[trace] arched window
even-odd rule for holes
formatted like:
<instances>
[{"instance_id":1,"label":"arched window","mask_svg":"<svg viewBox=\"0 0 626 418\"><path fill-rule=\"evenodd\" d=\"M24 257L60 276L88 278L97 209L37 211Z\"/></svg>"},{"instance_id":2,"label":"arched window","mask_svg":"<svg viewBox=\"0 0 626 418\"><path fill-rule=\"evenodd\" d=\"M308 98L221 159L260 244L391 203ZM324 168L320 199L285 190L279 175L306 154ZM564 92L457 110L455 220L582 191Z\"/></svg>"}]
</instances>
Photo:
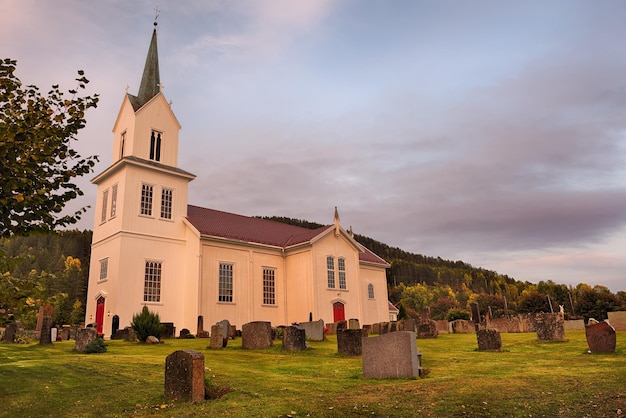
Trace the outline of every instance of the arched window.
<instances>
[{"instance_id":1,"label":"arched window","mask_svg":"<svg viewBox=\"0 0 626 418\"><path fill-rule=\"evenodd\" d=\"M374 287L372 283L368 284L368 298L370 299L374 299L375 296L374 291Z\"/></svg>"}]
</instances>

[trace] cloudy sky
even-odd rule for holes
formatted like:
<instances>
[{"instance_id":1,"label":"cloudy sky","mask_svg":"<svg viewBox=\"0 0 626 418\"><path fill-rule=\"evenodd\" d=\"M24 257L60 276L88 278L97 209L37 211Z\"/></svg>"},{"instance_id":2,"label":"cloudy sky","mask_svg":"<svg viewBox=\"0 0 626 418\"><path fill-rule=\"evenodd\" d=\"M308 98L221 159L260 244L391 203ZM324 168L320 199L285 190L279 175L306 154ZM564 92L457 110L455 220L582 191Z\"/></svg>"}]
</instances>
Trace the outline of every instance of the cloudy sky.
<instances>
[{"instance_id":1,"label":"cloudy sky","mask_svg":"<svg viewBox=\"0 0 626 418\"><path fill-rule=\"evenodd\" d=\"M90 81L88 93L100 93L100 106L88 115L88 125L75 145L83 155L99 154L98 174L111 163L112 127L125 91L137 93L157 6L160 71L165 95L182 125L179 166L198 176L190 185L190 203L246 215L279 215L330 224L337 205L343 227L411 252L465 262L525 281L553 280L564 284L602 284L614 291L626 290L626 24L626 3L620 0L592 1L364 1L122 1L65 1L0 0L0 50L3 56L18 60L18 75L24 83L46 88L59 82L66 90L75 87L76 70L83 69ZM81 181L85 195L74 206L94 205L96 189L89 181L93 175ZM92 229L93 207L79 227Z\"/></svg>"}]
</instances>

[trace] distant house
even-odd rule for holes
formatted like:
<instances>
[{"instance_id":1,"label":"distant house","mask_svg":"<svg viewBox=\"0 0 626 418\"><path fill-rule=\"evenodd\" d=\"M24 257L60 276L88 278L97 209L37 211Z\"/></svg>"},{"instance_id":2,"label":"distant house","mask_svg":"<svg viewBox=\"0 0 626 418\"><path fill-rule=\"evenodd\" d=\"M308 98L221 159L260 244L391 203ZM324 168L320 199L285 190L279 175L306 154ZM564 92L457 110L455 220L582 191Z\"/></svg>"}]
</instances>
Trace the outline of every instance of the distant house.
<instances>
[{"instance_id":1,"label":"distant house","mask_svg":"<svg viewBox=\"0 0 626 418\"><path fill-rule=\"evenodd\" d=\"M389 301L388 302L389 316L388 320L391 321L397 321L398 319L399 309L395 306Z\"/></svg>"},{"instance_id":2,"label":"distant house","mask_svg":"<svg viewBox=\"0 0 626 418\"><path fill-rule=\"evenodd\" d=\"M162 322L172 322L177 329L199 330L225 318L239 326L251 321L269 321L276 326L322 318L327 323L356 317L363 324L387 321L389 317L385 271L389 264L358 243L352 233L342 228L336 207L332 224L313 230L188 204L188 185L196 176L178 167L178 153L180 124L160 89L156 28L153 33L138 94L124 96L113 130L112 163L91 181L98 187L89 278L86 323L95 323L100 334L111 335L113 323L125 328L145 304L160 315Z\"/></svg>"}]
</instances>

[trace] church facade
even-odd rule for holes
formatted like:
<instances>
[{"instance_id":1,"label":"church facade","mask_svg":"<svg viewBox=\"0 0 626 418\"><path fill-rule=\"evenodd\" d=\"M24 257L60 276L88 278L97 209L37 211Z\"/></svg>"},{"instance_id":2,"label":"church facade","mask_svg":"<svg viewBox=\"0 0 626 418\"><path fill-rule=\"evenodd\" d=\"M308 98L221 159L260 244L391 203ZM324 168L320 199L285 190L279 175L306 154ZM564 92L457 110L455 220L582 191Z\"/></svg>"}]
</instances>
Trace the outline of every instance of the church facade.
<instances>
[{"instance_id":1,"label":"church facade","mask_svg":"<svg viewBox=\"0 0 626 418\"><path fill-rule=\"evenodd\" d=\"M353 234L342 227L336 207L332 224L314 230L253 217L249 217L188 204L188 185L196 176L178 167L179 122L160 89L156 28L153 33L138 95L125 94L113 130L112 164L92 180L98 189L95 213L85 323L94 323L100 335L111 335L114 320L123 329L145 305L159 314L162 322L172 322L177 329L199 330L198 324L210 325L225 319L238 326L253 321L269 321L275 326L321 319L326 323L355 318L363 324L388 321L389 313L386 277L387 263L355 240Z\"/></svg>"}]
</instances>

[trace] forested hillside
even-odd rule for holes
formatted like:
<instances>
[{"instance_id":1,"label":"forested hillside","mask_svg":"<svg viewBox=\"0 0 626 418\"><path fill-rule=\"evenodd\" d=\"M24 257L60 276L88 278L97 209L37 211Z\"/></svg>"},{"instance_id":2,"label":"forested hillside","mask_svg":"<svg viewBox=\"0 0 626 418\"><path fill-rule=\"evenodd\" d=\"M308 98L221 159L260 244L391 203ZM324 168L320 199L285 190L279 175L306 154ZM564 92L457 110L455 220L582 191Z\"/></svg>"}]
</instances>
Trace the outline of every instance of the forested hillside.
<instances>
[{"instance_id":1,"label":"forested hillside","mask_svg":"<svg viewBox=\"0 0 626 418\"><path fill-rule=\"evenodd\" d=\"M434 319L469 318L469 302L478 302L484 314L488 312L495 317L517 313L558 311L561 304L568 317L592 317L605 320L609 311L626 310L626 292L613 293L603 286L592 287L582 283L575 286L568 286L547 280L535 284L522 281L459 261L453 261L406 252L361 235L354 235L357 241L389 262L391 266L386 273L390 300L409 316L415 317L427 315ZM61 323L78 323L83 319L89 268L90 247L92 235L91 231L75 231L36 234L0 239L0 248L12 261L6 266L0 266L5 273L0 286L0 325L11 312L28 325L34 324L38 307L43 306ZM319 224L282 217L266 218L272 220L310 228L322 227Z\"/></svg>"}]
</instances>

